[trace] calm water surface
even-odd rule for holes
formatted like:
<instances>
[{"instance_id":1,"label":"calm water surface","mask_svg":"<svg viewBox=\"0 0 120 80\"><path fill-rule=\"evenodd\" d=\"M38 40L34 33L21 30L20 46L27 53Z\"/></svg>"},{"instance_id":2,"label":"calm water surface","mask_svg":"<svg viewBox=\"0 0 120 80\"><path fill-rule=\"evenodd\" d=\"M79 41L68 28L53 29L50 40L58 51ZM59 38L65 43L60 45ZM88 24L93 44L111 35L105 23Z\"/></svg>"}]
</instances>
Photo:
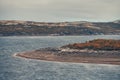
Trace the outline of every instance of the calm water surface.
<instances>
[{"instance_id":1,"label":"calm water surface","mask_svg":"<svg viewBox=\"0 0 120 80\"><path fill-rule=\"evenodd\" d=\"M97 64L92 64L78 63L56 62L44 61L28 59L20 58L16 58L12 56L14 53L19 52L32 50L41 48L50 47L59 47L66 44L78 42L84 42L90 40L101 38L106 39L120 39L120 35L99 35L97 36L57 36L42 36L38 37L36 36L32 37L26 36L28 37L0 37L0 80L120 80L120 67L119 65L115 65Z\"/></svg>"}]
</instances>

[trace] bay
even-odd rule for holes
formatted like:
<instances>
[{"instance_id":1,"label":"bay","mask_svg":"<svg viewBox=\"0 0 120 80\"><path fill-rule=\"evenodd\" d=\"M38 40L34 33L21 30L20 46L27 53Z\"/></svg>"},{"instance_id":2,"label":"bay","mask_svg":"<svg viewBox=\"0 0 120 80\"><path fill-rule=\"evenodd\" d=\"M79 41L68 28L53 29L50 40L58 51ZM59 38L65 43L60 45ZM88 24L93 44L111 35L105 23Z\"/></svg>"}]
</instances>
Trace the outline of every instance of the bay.
<instances>
[{"instance_id":1,"label":"bay","mask_svg":"<svg viewBox=\"0 0 120 80\"><path fill-rule=\"evenodd\" d=\"M5 37L0 37L0 80L120 80L120 66L118 65L97 64L78 63L57 62L47 61L38 60L19 58L13 57L13 54L19 52L27 51L41 48L50 47L59 47L68 44L79 42L83 42L95 39L120 39L120 35L93 35L91 36L18 36L20 37L16 36L12 37L13 36Z\"/></svg>"}]
</instances>

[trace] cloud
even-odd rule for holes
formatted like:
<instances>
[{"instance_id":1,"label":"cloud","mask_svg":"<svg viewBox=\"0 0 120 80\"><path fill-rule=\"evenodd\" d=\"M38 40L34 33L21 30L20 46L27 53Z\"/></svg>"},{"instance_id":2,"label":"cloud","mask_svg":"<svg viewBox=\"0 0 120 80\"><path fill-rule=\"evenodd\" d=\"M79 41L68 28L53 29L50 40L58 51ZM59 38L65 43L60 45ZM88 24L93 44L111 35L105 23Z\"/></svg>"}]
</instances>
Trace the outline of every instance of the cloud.
<instances>
[{"instance_id":1,"label":"cloud","mask_svg":"<svg viewBox=\"0 0 120 80\"><path fill-rule=\"evenodd\" d=\"M120 19L120 9L119 11L120 0L0 0L0 10L1 14L0 15L0 19L20 19L27 20L44 21L64 21L81 20L100 21L109 21L117 19Z\"/></svg>"}]
</instances>

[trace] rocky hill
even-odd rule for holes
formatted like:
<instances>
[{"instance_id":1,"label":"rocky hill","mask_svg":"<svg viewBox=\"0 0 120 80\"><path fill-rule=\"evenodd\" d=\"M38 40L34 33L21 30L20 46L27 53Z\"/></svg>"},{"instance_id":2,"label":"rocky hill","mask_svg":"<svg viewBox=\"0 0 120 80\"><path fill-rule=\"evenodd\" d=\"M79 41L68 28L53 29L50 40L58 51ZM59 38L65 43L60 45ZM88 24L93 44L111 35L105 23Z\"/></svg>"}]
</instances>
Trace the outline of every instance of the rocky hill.
<instances>
[{"instance_id":1,"label":"rocky hill","mask_svg":"<svg viewBox=\"0 0 120 80\"><path fill-rule=\"evenodd\" d=\"M0 36L29 36L27 35L32 36L50 35L54 36L61 35L91 35L108 34L120 34L120 21L118 20L111 22L90 22L84 21L68 22L55 22L57 23L49 22L41 22L27 21L11 20L1 20L0 23Z\"/></svg>"},{"instance_id":2,"label":"rocky hill","mask_svg":"<svg viewBox=\"0 0 120 80\"><path fill-rule=\"evenodd\" d=\"M63 46L61 47L64 48L77 49L82 49L95 50L108 50L106 51L110 50L108 51L115 50L119 50L120 52L120 40L116 40L108 39L110 40L104 39L98 39L90 41L83 43L76 43Z\"/></svg>"},{"instance_id":3,"label":"rocky hill","mask_svg":"<svg viewBox=\"0 0 120 80\"><path fill-rule=\"evenodd\" d=\"M53 61L68 62L86 63L90 63L105 64L115 64L120 65L120 40L110 40L102 39L99 39L95 40L89 41L85 43L78 43L66 45L59 48L41 48L36 50L24 52L19 53L15 54L14 53L14 57L21 57L31 59L45 60L49 61Z\"/></svg>"}]
</instances>

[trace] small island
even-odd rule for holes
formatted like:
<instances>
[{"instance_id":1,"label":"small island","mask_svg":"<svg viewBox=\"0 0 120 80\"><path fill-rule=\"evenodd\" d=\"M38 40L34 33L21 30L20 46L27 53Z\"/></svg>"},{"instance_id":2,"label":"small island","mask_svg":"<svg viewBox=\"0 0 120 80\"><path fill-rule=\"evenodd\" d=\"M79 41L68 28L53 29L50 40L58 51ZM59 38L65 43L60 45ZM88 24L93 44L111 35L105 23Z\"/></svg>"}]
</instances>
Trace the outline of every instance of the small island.
<instances>
[{"instance_id":1,"label":"small island","mask_svg":"<svg viewBox=\"0 0 120 80\"><path fill-rule=\"evenodd\" d=\"M108 39L110 40L104 39L98 39L94 40L88 41L84 43L78 43L70 44L63 46L59 48L42 48L37 50L25 52L15 54L14 56L15 56L31 59L45 60L50 61L68 62L85 63L89 63L106 64L111 64L120 65L120 40L116 40Z\"/></svg>"}]
</instances>

